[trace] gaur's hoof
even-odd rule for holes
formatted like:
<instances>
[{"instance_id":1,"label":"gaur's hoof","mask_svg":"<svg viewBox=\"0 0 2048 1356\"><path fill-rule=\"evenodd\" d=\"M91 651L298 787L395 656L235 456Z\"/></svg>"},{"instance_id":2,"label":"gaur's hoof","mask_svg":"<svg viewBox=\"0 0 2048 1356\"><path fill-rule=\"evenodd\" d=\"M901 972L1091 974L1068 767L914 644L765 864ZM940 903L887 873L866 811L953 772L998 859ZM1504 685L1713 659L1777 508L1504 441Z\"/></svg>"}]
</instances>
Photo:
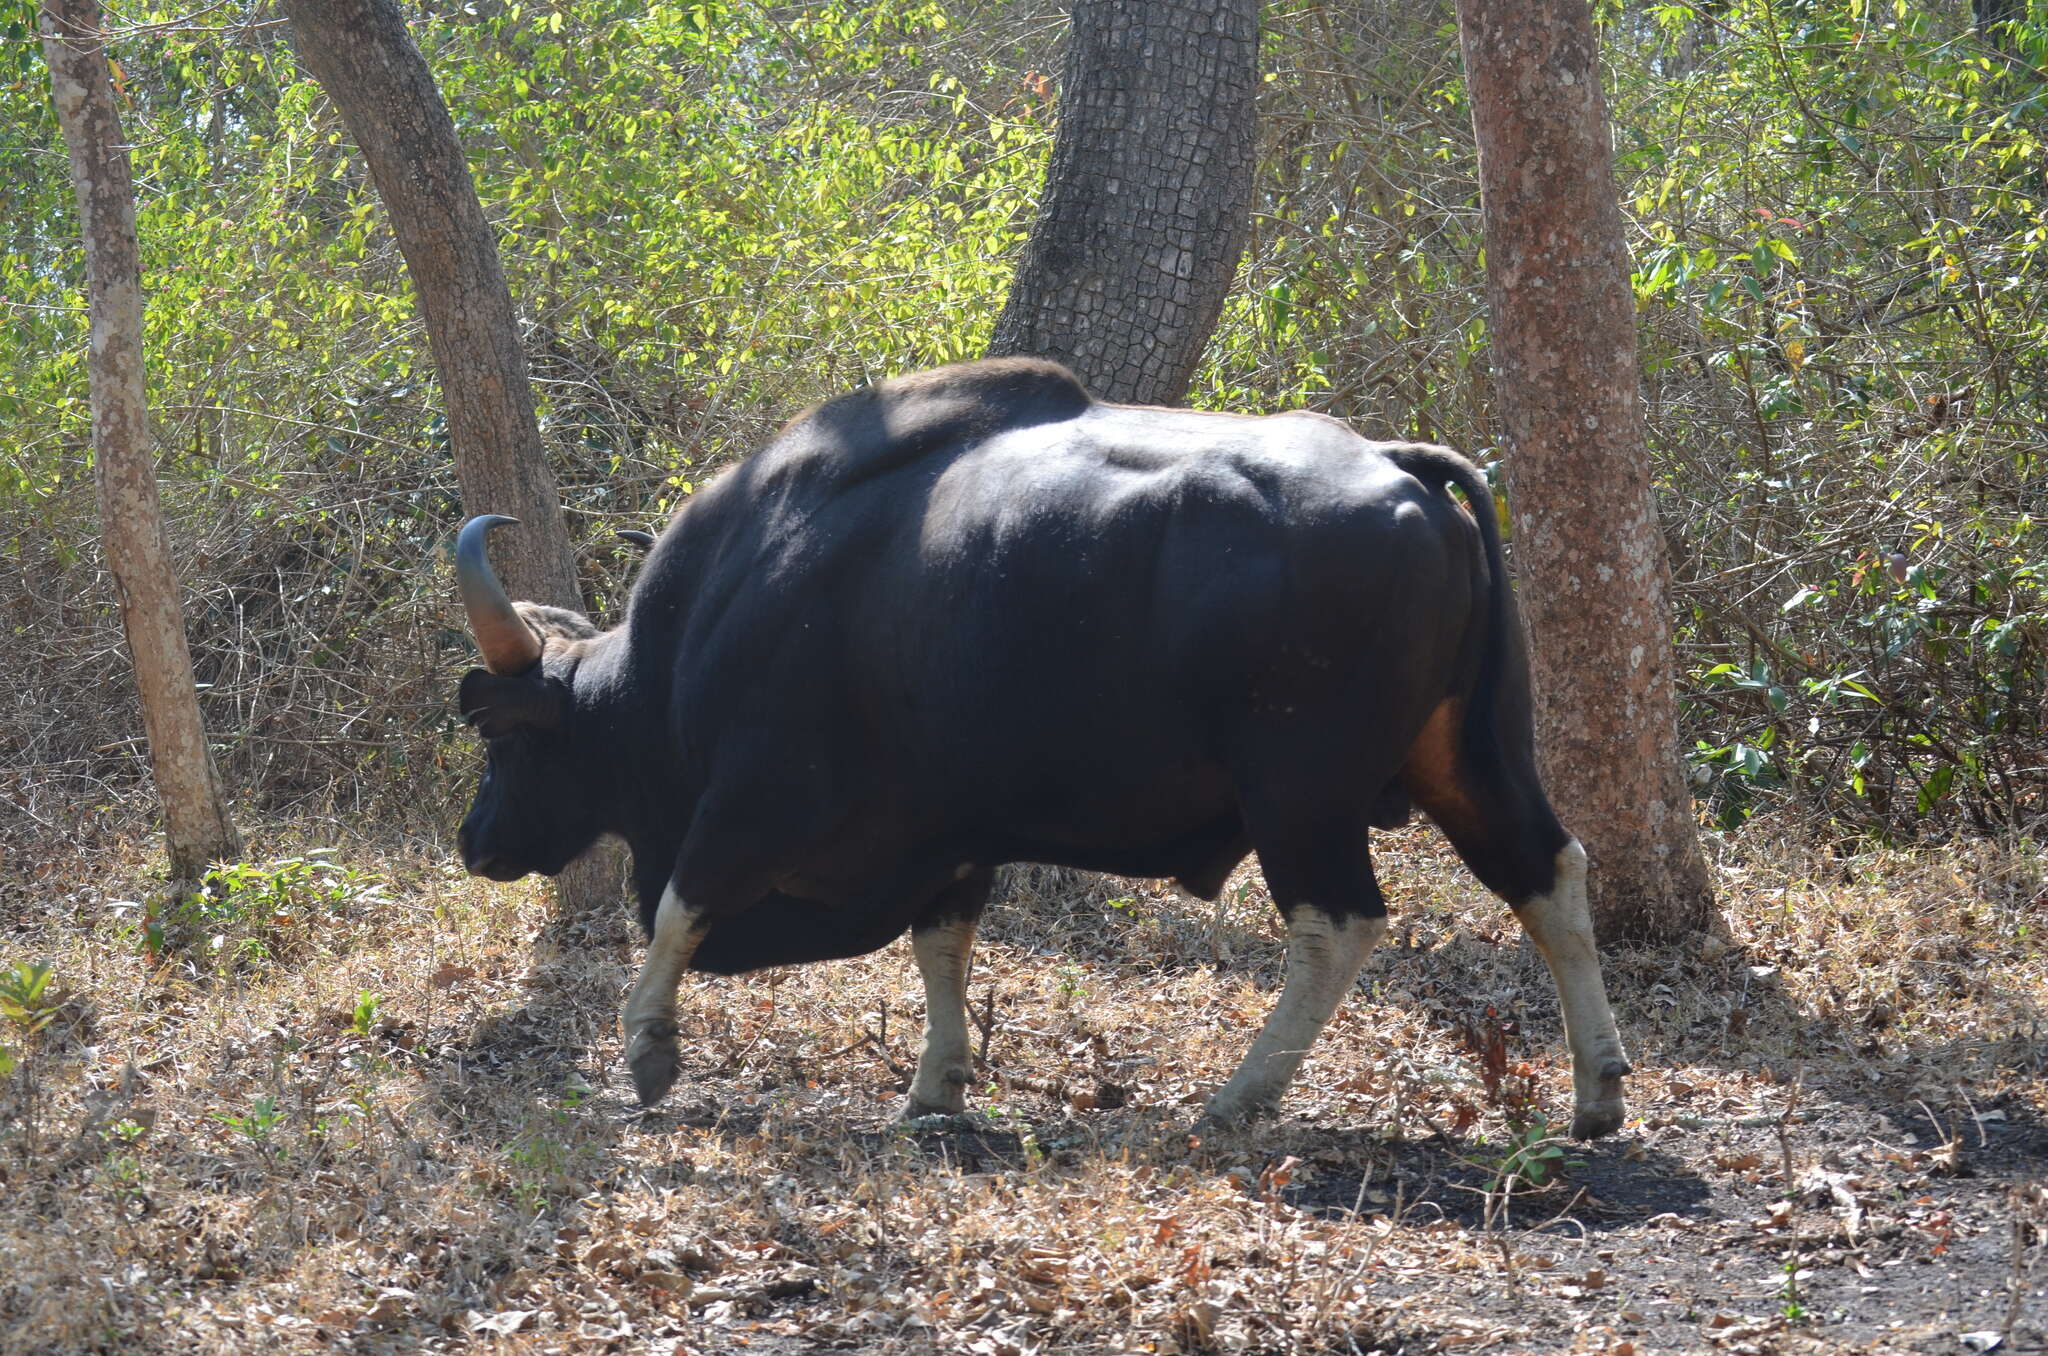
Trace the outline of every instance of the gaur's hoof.
<instances>
[{"instance_id":1,"label":"gaur's hoof","mask_svg":"<svg viewBox=\"0 0 2048 1356\"><path fill-rule=\"evenodd\" d=\"M1591 1140L1613 1133L1621 1127L1625 1118L1625 1101L1621 1079L1632 1070L1625 1060L1617 1059L1604 1066L1601 1072L1598 1098L1577 1108L1569 1133L1574 1139Z\"/></svg>"},{"instance_id":2,"label":"gaur's hoof","mask_svg":"<svg viewBox=\"0 0 2048 1356\"><path fill-rule=\"evenodd\" d=\"M935 1117L958 1117L965 1112L964 1097L951 1104L927 1101L912 1095L906 1098L900 1114L900 1120L909 1121Z\"/></svg>"},{"instance_id":3,"label":"gaur's hoof","mask_svg":"<svg viewBox=\"0 0 2048 1356\"><path fill-rule=\"evenodd\" d=\"M660 1102L677 1080L679 1074L678 1027L674 1020L663 1018L648 1023L635 1034L629 1046L627 1061L640 1105L650 1107Z\"/></svg>"},{"instance_id":4,"label":"gaur's hoof","mask_svg":"<svg viewBox=\"0 0 2048 1356\"><path fill-rule=\"evenodd\" d=\"M929 1079L921 1074L913 1080L901 1116L905 1121L931 1116L957 1116L965 1111L967 1087L970 1075L964 1068L955 1067L946 1070L935 1079ZM936 1090L929 1085L936 1081Z\"/></svg>"}]
</instances>

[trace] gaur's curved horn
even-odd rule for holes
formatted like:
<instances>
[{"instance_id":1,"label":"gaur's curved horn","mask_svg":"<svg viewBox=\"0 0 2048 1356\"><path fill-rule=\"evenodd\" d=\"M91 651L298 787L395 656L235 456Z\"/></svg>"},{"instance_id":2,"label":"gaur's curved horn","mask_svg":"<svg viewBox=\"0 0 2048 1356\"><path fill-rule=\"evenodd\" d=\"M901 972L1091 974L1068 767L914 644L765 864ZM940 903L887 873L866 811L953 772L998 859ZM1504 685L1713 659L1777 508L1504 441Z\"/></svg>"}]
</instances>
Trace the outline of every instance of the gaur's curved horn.
<instances>
[{"instance_id":1,"label":"gaur's curved horn","mask_svg":"<svg viewBox=\"0 0 2048 1356\"><path fill-rule=\"evenodd\" d=\"M615 534L620 538L639 547L644 550L651 549L656 541L653 534L643 531L631 529L618 529Z\"/></svg>"},{"instance_id":2,"label":"gaur's curved horn","mask_svg":"<svg viewBox=\"0 0 2048 1356\"><path fill-rule=\"evenodd\" d=\"M487 537L493 528L518 523L517 519L491 513L473 517L461 528L456 545L456 567L458 583L471 630L489 672L510 676L530 669L541 657L541 642L517 613L490 565L486 547Z\"/></svg>"}]
</instances>

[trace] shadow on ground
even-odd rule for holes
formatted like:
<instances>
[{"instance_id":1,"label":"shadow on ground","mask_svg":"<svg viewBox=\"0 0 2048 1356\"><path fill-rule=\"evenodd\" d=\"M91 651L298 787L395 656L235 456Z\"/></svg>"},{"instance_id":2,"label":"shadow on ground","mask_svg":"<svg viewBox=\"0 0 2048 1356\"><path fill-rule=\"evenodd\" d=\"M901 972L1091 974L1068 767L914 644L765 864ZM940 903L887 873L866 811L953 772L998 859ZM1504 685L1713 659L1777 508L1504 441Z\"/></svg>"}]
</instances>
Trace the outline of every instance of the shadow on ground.
<instances>
[{"instance_id":1,"label":"shadow on ground","mask_svg":"<svg viewBox=\"0 0 2048 1356\"><path fill-rule=\"evenodd\" d=\"M1710 1186L1675 1156L1654 1150L1631 1154L1608 1148L1591 1148L1571 1153L1550 1185L1504 1192L1498 1170L1471 1148L1432 1138L1378 1147L1379 1162L1372 1162L1363 1149L1357 1156L1372 1165L1364 1171L1324 1170L1306 1185L1284 1189L1280 1197L1292 1206L1320 1217L1344 1218L1384 1214L1415 1224L1444 1218L1470 1228L1536 1229L1568 1219L1574 1231L1597 1232L1634 1227L1661 1215L1698 1216L1709 1210Z\"/></svg>"}]
</instances>

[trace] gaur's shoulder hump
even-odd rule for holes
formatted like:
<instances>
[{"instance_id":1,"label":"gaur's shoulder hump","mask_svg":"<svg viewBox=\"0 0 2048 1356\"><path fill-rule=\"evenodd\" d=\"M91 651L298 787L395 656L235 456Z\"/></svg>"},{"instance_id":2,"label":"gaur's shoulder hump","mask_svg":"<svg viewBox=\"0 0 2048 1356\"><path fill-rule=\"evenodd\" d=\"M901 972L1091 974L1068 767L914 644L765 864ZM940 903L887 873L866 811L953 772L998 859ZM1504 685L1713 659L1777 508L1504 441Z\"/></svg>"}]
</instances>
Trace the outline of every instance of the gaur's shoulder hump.
<instances>
[{"instance_id":1,"label":"gaur's shoulder hump","mask_svg":"<svg viewBox=\"0 0 2048 1356\"><path fill-rule=\"evenodd\" d=\"M937 452L964 447L1009 430L1075 419L1092 406L1092 398L1070 371L1057 362L1038 358L1008 357L957 364L888 379L824 402L795 417L761 456L781 465L801 464L812 470L829 467L835 478L856 481L891 472Z\"/></svg>"}]
</instances>

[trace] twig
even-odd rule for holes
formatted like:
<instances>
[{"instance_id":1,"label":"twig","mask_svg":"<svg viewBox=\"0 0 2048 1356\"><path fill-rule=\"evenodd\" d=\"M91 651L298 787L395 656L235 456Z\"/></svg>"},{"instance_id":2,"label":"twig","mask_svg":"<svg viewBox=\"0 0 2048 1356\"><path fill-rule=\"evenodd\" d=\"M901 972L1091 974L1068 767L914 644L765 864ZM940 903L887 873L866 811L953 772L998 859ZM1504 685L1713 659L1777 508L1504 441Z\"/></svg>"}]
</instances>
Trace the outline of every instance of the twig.
<instances>
[{"instance_id":1,"label":"twig","mask_svg":"<svg viewBox=\"0 0 2048 1356\"><path fill-rule=\"evenodd\" d=\"M1988 1136L1984 1126L1983 1118L1976 1112L1974 1103L1968 1094L1967 1090L1959 1087L1956 1091L1958 1096L1963 1100L1972 1122L1978 1132L1980 1151L1988 1148Z\"/></svg>"},{"instance_id":2,"label":"twig","mask_svg":"<svg viewBox=\"0 0 2048 1356\"><path fill-rule=\"evenodd\" d=\"M2032 1268L2032 1260L2027 1257L2031 1235L2037 1227L2028 1217L2035 1202L2048 1203L2048 1195L2039 1184L2026 1188L2015 1188L2013 1192L2012 1243L2008 1281L2009 1303L2001 1332L2008 1339L2018 1325L2029 1289L2025 1281Z\"/></svg>"},{"instance_id":3,"label":"twig","mask_svg":"<svg viewBox=\"0 0 2048 1356\"><path fill-rule=\"evenodd\" d=\"M909 1077L911 1072L898 1063L889 1053L887 1031L887 1004L885 999L878 1001L878 1021L875 1029L864 1034L863 1041L873 1045L879 1058L890 1071L899 1077Z\"/></svg>"},{"instance_id":4,"label":"twig","mask_svg":"<svg viewBox=\"0 0 2048 1356\"><path fill-rule=\"evenodd\" d=\"M1785 1108L1774 1124L1774 1129L1781 1149L1782 1179L1788 1197L1795 1197L1797 1189L1794 1173L1794 1164L1788 1129L1791 1118L1799 1102L1803 1087L1803 1068L1796 1075Z\"/></svg>"},{"instance_id":5,"label":"twig","mask_svg":"<svg viewBox=\"0 0 2048 1356\"><path fill-rule=\"evenodd\" d=\"M779 974L769 980L769 1009L765 1019L757 1022L755 1034L743 1049L723 1062L721 1071L736 1071L744 1068L746 1060L760 1043L769 1028L775 1013L775 1007L780 978Z\"/></svg>"},{"instance_id":6,"label":"twig","mask_svg":"<svg viewBox=\"0 0 2048 1356\"><path fill-rule=\"evenodd\" d=\"M970 1006L969 1011L982 1037L974 1060L977 1065L986 1067L995 1021L995 993L992 983L985 992L985 998L982 1012L976 1015Z\"/></svg>"},{"instance_id":7,"label":"twig","mask_svg":"<svg viewBox=\"0 0 2048 1356\"><path fill-rule=\"evenodd\" d=\"M1940 1121L1924 1099L1915 1100L1927 1117L1938 1142L1937 1146L1930 1156L1936 1168L1944 1175L1959 1175L1962 1168L1962 1147L1959 1134Z\"/></svg>"}]
</instances>

